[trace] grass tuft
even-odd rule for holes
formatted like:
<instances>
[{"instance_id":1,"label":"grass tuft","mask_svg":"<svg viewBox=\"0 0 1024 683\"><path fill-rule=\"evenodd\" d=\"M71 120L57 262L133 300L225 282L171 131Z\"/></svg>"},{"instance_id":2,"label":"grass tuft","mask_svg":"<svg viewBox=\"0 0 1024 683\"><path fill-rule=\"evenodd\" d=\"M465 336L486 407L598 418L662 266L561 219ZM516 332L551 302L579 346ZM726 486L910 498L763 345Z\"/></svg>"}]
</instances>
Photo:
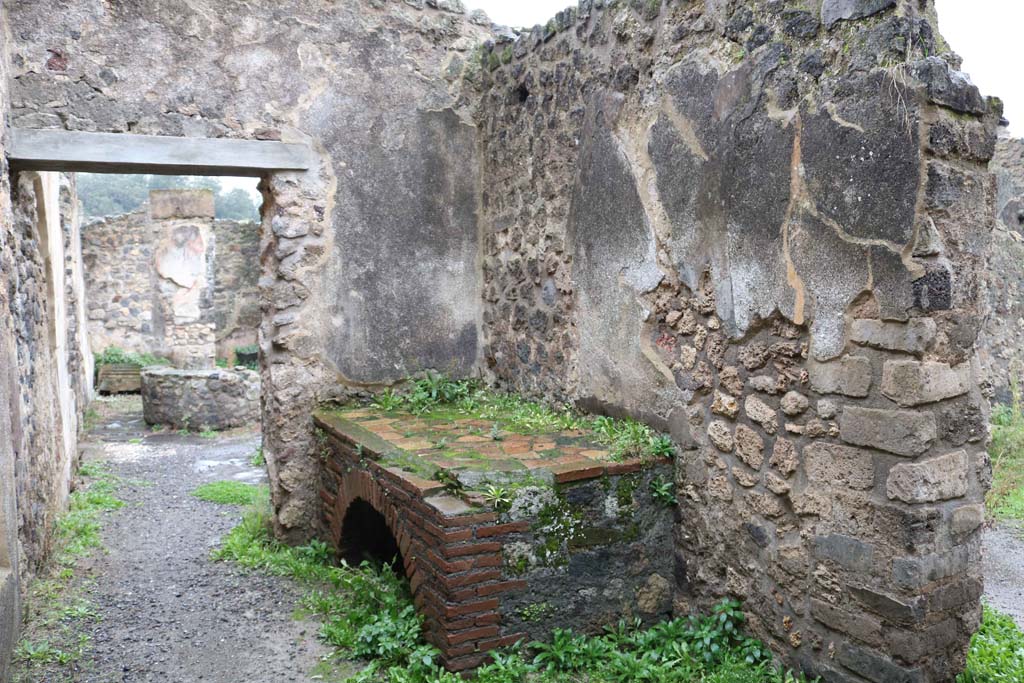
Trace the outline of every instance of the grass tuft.
<instances>
[{"instance_id":1,"label":"grass tuft","mask_svg":"<svg viewBox=\"0 0 1024 683\"><path fill-rule=\"evenodd\" d=\"M205 501L225 505L247 506L255 504L264 494L266 487L254 485L236 481L219 481L203 484L192 492L192 496Z\"/></svg>"}]
</instances>

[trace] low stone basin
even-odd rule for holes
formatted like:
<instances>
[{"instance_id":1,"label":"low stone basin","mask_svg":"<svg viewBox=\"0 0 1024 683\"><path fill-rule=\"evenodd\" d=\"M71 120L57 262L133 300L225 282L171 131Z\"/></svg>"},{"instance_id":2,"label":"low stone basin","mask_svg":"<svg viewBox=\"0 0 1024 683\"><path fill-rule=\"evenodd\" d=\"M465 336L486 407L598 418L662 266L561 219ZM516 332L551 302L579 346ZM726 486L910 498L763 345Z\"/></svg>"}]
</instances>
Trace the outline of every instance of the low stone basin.
<instances>
[{"instance_id":1,"label":"low stone basin","mask_svg":"<svg viewBox=\"0 0 1024 683\"><path fill-rule=\"evenodd\" d=\"M247 368L196 370L156 367L143 369L141 376L144 420L151 425L165 425L175 429L204 430L223 430L258 423L260 416L260 379L258 373Z\"/></svg>"}]
</instances>

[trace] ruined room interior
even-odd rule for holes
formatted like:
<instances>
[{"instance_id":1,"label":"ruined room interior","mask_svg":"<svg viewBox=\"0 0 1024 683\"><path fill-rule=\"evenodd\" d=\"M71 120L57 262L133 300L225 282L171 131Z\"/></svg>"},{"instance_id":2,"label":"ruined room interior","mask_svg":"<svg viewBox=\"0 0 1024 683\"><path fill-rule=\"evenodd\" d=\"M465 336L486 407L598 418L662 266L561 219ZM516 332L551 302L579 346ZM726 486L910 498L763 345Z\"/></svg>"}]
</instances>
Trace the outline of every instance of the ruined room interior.
<instances>
[{"instance_id":1,"label":"ruined room interior","mask_svg":"<svg viewBox=\"0 0 1024 683\"><path fill-rule=\"evenodd\" d=\"M457 0L35 2L0 3L0 109L4 114L0 184L0 540L0 682L197 680L496 681L615 680L965 683L1024 668L1024 439L1015 447L1021 399L1024 148L1001 101L970 80L931 0L582 0L532 28L510 29ZM129 180L197 176L249 196L245 217L224 217L221 191ZM115 198L131 186L137 201L112 213L97 208L97 187Z\"/></svg>"}]
</instances>

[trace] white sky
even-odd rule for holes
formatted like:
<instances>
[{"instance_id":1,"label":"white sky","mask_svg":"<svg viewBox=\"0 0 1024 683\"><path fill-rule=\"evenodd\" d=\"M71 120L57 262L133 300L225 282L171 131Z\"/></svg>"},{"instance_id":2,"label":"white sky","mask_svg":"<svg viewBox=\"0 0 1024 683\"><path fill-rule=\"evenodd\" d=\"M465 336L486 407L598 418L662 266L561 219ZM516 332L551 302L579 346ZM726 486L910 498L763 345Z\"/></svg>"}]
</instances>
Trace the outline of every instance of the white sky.
<instances>
[{"instance_id":1,"label":"white sky","mask_svg":"<svg viewBox=\"0 0 1024 683\"><path fill-rule=\"evenodd\" d=\"M985 95L996 95L1004 100L1006 117L1011 121L1011 131L1018 136L1024 136L1024 55L1021 49L1021 30L1024 25L1024 4L1018 0L936 0L940 19L940 31L956 52L964 58L963 68ZM562 9L574 3L569 0L467 0L470 7L485 10L494 22L511 26L531 26L544 23Z\"/></svg>"}]
</instances>

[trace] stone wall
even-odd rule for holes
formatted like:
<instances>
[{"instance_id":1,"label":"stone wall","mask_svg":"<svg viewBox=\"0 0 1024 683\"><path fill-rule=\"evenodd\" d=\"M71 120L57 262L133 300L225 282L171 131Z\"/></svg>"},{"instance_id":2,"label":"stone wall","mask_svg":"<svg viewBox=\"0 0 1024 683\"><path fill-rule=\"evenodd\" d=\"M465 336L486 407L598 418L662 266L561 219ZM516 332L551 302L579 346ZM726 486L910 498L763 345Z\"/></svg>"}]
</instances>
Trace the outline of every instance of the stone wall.
<instances>
[{"instance_id":1,"label":"stone wall","mask_svg":"<svg viewBox=\"0 0 1024 683\"><path fill-rule=\"evenodd\" d=\"M9 315L11 310L10 281L16 256L13 232L13 216L11 198L11 182L6 150L8 142L5 129L0 134L0 681L8 681L10 656L17 642L21 620L17 495L15 485L15 438L20 430L17 411L12 409L19 402L18 373L13 315ZM0 3L0 115L5 118L10 106L8 85L9 67L8 55L9 39L5 9Z\"/></svg>"},{"instance_id":2,"label":"stone wall","mask_svg":"<svg viewBox=\"0 0 1024 683\"><path fill-rule=\"evenodd\" d=\"M91 346L99 351L114 346L133 352L175 358L180 364L200 367L213 366L213 355L230 360L235 347L255 343L259 320L259 226L245 222L213 220L213 194L207 191L154 191L146 209L129 215L105 219L83 226L84 256L89 275L87 297Z\"/></svg>"},{"instance_id":3,"label":"stone wall","mask_svg":"<svg viewBox=\"0 0 1024 683\"><path fill-rule=\"evenodd\" d=\"M1013 386L1024 380L1024 140L1001 136L996 145L995 155L990 166L998 180L998 194L996 204L997 220L989 253L990 260L985 279L988 309L988 315L978 342L978 349L983 371L983 391L996 403L1009 404L1013 399Z\"/></svg>"},{"instance_id":4,"label":"stone wall","mask_svg":"<svg viewBox=\"0 0 1024 683\"><path fill-rule=\"evenodd\" d=\"M699 609L728 594L744 600L752 627L787 663L836 681L946 681L958 671L980 614L980 526L990 467L985 453L986 405L978 391L974 345L982 315L979 281L992 224L994 185L987 169L1000 112L957 71L958 61L938 37L930 2L605 3L585 1L516 40L497 39L484 56L486 91L478 116L484 152L485 359L497 382L519 391L575 401L593 409L632 414L669 429L687 452L679 458L678 479L683 522L677 530L677 610Z\"/></svg>"},{"instance_id":5,"label":"stone wall","mask_svg":"<svg viewBox=\"0 0 1024 683\"><path fill-rule=\"evenodd\" d=\"M296 541L308 538L316 526L318 464L312 456L312 407L359 386L391 382L427 367L465 375L477 365L480 317L478 137L471 114L480 67L475 48L490 31L486 21L448 2L292 0L284 4L207 0L185 7L149 0L127 4L67 3L57 13L44 2L19 2L9 6L9 25L17 27L12 53L12 125L19 127L281 140L308 143L317 153L317 163L309 173L281 173L265 179L261 246L261 332L265 443L280 535ZM138 34L146 34L149 47L144 53L134 48Z\"/></svg>"},{"instance_id":6,"label":"stone wall","mask_svg":"<svg viewBox=\"0 0 1024 683\"><path fill-rule=\"evenodd\" d=\"M11 649L16 641L21 619L20 598L32 577L43 567L53 547L56 518L65 510L77 456L77 441L82 416L91 394L88 348L83 345L82 285L77 217L72 208L76 203L72 181L54 173L22 173L10 177L5 162L0 175L0 321L0 402L4 407L0 424L0 528L4 532L0 540L0 681L5 679ZM0 106L6 105L0 89Z\"/></svg>"},{"instance_id":7,"label":"stone wall","mask_svg":"<svg viewBox=\"0 0 1024 683\"><path fill-rule=\"evenodd\" d=\"M152 367L144 369L141 374L141 389L144 418L147 424L195 431L222 430L258 424L260 407L260 383L258 374L245 368L227 369L202 369L188 370Z\"/></svg>"}]
</instances>

